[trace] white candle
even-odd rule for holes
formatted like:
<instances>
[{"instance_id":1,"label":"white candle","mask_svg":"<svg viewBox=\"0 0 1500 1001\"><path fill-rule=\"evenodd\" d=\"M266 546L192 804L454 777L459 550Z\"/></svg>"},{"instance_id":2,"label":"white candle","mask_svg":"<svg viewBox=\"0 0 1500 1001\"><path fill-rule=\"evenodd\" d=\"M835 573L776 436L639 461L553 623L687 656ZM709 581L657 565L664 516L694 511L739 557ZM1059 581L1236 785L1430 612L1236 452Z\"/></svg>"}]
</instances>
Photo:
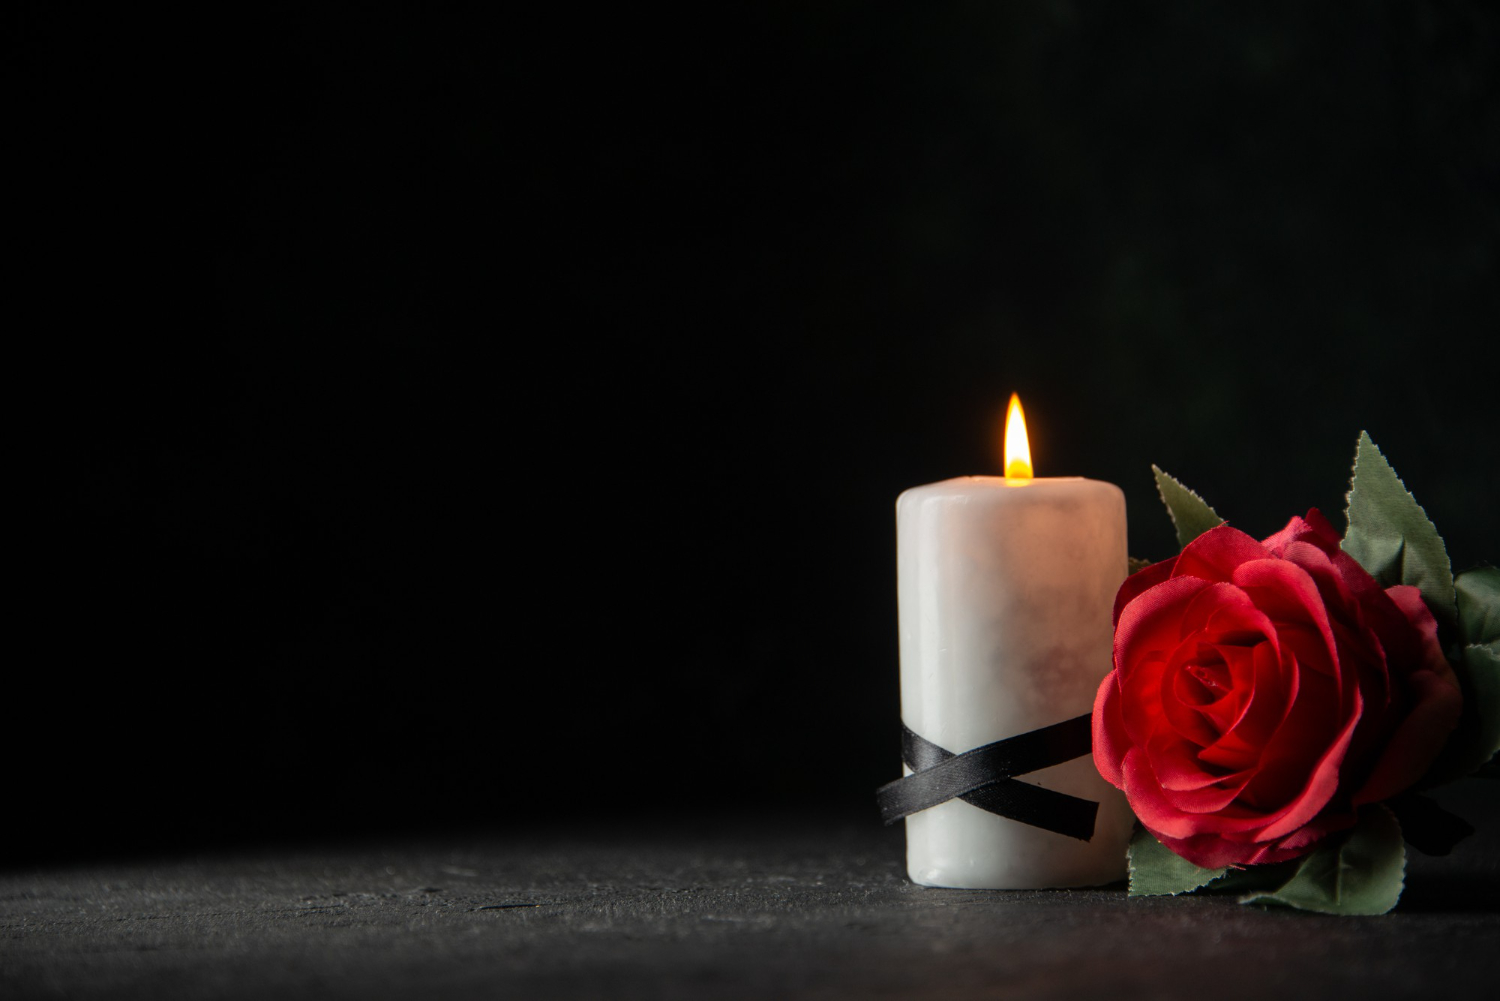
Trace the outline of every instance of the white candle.
<instances>
[{"instance_id":1,"label":"white candle","mask_svg":"<svg viewBox=\"0 0 1500 1001\"><path fill-rule=\"evenodd\" d=\"M1007 477L963 477L906 490L898 499L898 583L902 718L911 731L954 754L1089 713L1099 684L1112 667L1112 601L1127 571L1125 504L1122 492L1115 485L1081 478L1029 479L1029 455L1023 465L1007 451ZM1093 838L1087 842L1018 822L955 799L906 817L908 874L915 883L935 886L1014 889L1096 885L1122 878L1133 818L1121 794L1099 776L1090 755L1019 776L1015 779L1099 803ZM1018 403L1012 398L1012 424L1018 424Z\"/></svg>"}]
</instances>

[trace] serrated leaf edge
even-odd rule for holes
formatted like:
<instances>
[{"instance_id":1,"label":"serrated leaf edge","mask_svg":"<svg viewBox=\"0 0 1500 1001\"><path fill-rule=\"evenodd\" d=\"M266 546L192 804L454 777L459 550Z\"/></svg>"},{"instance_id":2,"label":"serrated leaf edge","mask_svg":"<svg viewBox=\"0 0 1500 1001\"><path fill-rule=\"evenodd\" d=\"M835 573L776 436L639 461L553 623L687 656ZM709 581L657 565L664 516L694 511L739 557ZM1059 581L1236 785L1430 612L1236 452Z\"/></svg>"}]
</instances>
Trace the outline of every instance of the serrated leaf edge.
<instances>
[{"instance_id":1,"label":"serrated leaf edge","mask_svg":"<svg viewBox=\"0 0 1500 1001\"><path fill-rule=\"evenodd\" d=\"M1403 839L1401 843L1401 861L1397 889L1391 904L1386 910L1374 914L1332 909L1306 907L1274 896L1286 883L1272 890L1247 894L1237 899L1241 905L1259 904L1272 907L1283 907L1306 912L1355 917L1375 917L1390 913L1396 907L1405 891L1405 879L1407 871L1408 857ZM1341 864L1336 868L1335 883L1335 892L1338 899L1343 899L1343 874L1350 868ZM1399 821L1389 807L1379 803L1376 807L1386 815L1396 827L1397 831L1401 830ZM1294 872L1288 883L1297 876Z\"/></svg>"},{"instance_id":2,"label":"serrated leaf edge","mask_svg":"<svg viewBox=\"0 0 1500 1001\"><path fill-rule=\"evenodd\" d=\"M1228 871L1227 867L1214 870L1200 870L1212 874L1198 884L1165 893L1149 893L1136 890L1136 878L1137 870L1135 844L1135 837L1127 845L1127 854L1128 896L1176 896L1194 892L1205 887L1225 875ZM1152 837L1149 832L1142 832Z\"/></svg>"},{"instance_id":3,"label":"serrated leaf edge","mask_svg":"<svg viewBox=\"0 0 1500 1001\"><path fill-rule=\"evenodd\" d=\"M1457 579L1452 569L1452 558L1447 549L1447 544L1431 518L1390 462L1366 430L1362 430L1356 445L1355 461L1351 470L1349 488L1345 494L1345 535L1346 541L1351 523L1352 500L1360 468L1359 456L1362 446L1367 443L1410 500L1437 540L1448 563L1448 572L1450 579ZM1442 602L1443 610L1449 613L1449 620L1455 622L1457 618L1456 593L1450 609L1448 602ZM1424 593L1424 597L1430 605L1438 604ZM1401 547L1405 548L1404 536Z\"/></svg>"},{"instance_id":4,"label":"serrated leaf edge","mask_svg":"<svg viewBox=\"0 0 1500 1001\"><path fill-rule=\"evenodd\" d=\"M1349 489L1345 493L1345 517L1347 526L1355 484L1360 470L1359 455L1361 446L1367 443L1392 474L1400 486L1406 493L1436 535L1441 541L1441 536L1431 518L1390 462L1370 435L1367 430L1362 430L1357 441L1354 463L1351 469ZM1446 553L1446 542L1444 548Z\"/></svg>"},{"instance_id":5,"label":"serrated leaf edge","mask_svg":"<svg viewBox=\"0 0 1500 1001\"><path fill-rule=\"evenodd\" d=\"M1162 490L1162 479L1168 480L1203 506L1221 524L1225 524L1225 519L1195 491L1185 486L1182 482L1153 463L1151 467L1154 475L1154 483L1159 498L1167 510L1174 527L1174 531L1178 538L1180 549L1187 544L1182 541L1183 532L1175 511Z\"/></svg>"}]
</instances>

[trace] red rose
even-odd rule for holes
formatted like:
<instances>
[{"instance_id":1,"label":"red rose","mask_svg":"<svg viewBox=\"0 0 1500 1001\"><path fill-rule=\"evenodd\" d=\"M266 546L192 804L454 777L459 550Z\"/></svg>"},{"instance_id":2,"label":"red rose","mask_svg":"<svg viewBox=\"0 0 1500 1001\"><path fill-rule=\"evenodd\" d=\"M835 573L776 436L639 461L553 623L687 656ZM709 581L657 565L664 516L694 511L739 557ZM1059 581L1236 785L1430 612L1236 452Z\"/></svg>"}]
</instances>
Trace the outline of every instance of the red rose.
<instances>
[{"instance_id":1,"label":"red rose","mask_svg":"<svg viewBox=\"0 0 1500 1001\"><path fill-rule=\"evenodd\" d=\"M1100 686L1093 714L1094 757L1102 776L1123 791L1144 826L1175 853L1204 868L1275 862L1303 855L1324 836L1353 825L1357 806L1385 799L1413 785L1431 765L1458 719L1462 696L1438 641L1436 623L1414 586L1383 588L1340 546L1339 536L1315 509L1263 542L1225 525L1205 532L1174 558L1131 575L1115 598L1114 670Z\"/></svg>"}]
</instances>

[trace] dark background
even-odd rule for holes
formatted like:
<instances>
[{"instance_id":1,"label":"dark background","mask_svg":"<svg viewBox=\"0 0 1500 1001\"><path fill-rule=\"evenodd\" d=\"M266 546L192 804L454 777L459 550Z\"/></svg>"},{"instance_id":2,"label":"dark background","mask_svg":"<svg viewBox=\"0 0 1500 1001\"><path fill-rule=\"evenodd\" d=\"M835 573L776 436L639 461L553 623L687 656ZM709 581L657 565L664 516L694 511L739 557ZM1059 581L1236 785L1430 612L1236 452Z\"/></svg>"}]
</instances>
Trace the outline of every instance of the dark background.
<instances>
[{"instance_id":1,"label":"dark background","mask_svg":"<svg viewBox=\"0 0 1500 1001\"><path fill-rule=\"evenodd\" d=\"M1012 389L1025 399L1039 474L1109 479L1127 491L1133 553L1162 558L1174 549L1148 470L1158 462L1255 535L1316 504L1339 518L1357 432L1368 428L1443 532L1459 568L1500 557L1495 514L1500 249L1500 19L1493 5L1458 1L1223 7L1181 2L888 5L848 2L463 16L384 4L340 17L262 3L239 13L74 15L17 7L5 53L15 208L38 223L14 230L15 317L49 359L10 374L44 391L16 431L50 461L11 487L38 511L12 527L41 557L20 574L18 661L6 668L7 864L288 838L816 806L875 819L870 792L898 766L893 500L905 486L999 469L995 424Z\"/></svg>"}]
</instances>

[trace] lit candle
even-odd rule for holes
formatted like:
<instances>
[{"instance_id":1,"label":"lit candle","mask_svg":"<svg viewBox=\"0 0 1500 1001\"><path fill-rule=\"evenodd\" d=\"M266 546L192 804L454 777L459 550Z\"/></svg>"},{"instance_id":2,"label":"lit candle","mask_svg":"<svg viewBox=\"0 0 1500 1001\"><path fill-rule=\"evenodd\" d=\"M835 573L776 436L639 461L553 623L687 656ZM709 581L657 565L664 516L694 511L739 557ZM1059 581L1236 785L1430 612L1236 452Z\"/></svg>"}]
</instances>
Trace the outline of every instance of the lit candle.
<instances>
[{"instance_id":1,"label":"lit candle","mask_svg":"<svg viewBox=\"0 0 1500 1001\"><path fill-rule=\"evenodd\" d=\"M902 719L910 734L953 755L1089 714L1098 685L1112 667L1112 601L1127 572L1125 502L1118 486L1082 478L1034 478L1019 400L1013 394L1006 423L1004 477L963 477L906 490L897 501L899 615ZM1014 889L1096 885L1122 878L1133 819L1122 795L1099 776L1088 753L991 785L1045 800L1063 798L1005 785L1020 781L1074 798L1063 806L1098 805L1089 840L1087 827L1071 836L995 813L956 797L906 816L908 874L917 883L935 886Z\"/></svg>"}]
</instances>

